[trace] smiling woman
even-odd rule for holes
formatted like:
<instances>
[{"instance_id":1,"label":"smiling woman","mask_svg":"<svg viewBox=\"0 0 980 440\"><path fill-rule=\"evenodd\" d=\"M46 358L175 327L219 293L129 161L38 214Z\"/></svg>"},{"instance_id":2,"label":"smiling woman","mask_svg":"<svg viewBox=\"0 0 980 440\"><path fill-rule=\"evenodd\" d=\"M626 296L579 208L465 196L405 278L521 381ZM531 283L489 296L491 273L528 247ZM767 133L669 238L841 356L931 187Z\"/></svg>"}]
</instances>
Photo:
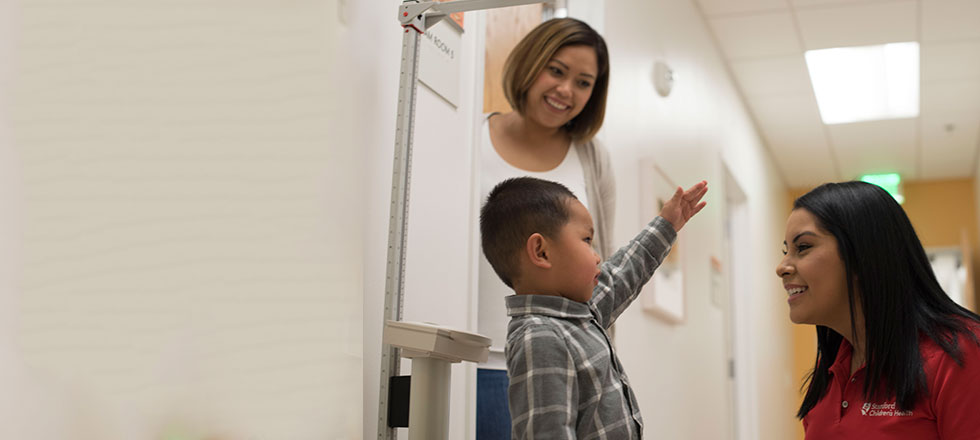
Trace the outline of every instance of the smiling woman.
<instances>
[{"instance_id":1,"label":"smiling woman","mask_svg":"<svg viewBox=\"0 0 980 440\"><path fill-rule=\"evenodd\" d=\"M593 138L603 124L609 78L608 52L603 38L585 22L570 18L558 18L541 23L520 40L508 56L503 71L503 90L513 112L487 114L482 125L479 144L481 207L492 189L499 183L510 178L528 176L563 183L593 216L596 229L592 245L601 257L609 256L612 243L609 235L613 223L615 187L607 151ZM478 380L477 439L510 438L510 420L506 417L496 418L493 414L506 413L506 376L503 352L508 320L504 299L511 292L498 278L485 258L481 254L479 270L479 332L494 340L489 362L480 366L479 378L495 375L500 379L492 384ZM503 431L491 426L506 426ZM488 396L501 396L492 401Z\"/></svg>"},{"instance_id":2,"label":"smiling woman","mask_svg":"<svg viewBox=\"0 0 980 440\"><path fill-rule=\"evenodd\" d=\"M790 318L794 323L816 325L818 354L798 416L802 418L807 440L846 438L890 439L895 438L934 439L973 438L980 429L980 420L974 415L980 401L980 317L952 301L939 285L917 235L901 206L882 188L863 182L825 183L796 200L786 226L784 257L776 269L787 291Z\"/></svg>"},{"instance_id":3,"label":"smiling woman","mask_svg":"<svg viewBox=\"0 0 980 440\"><path fill-rule=\"evenodd\" d=\"M792 212L787 223L787 235L793 237L787 244L786 250L787 260L792 261L792 265L784 264L782 267L786 276L782 276L785 289L789 295L790 319L796 324L819 324L840 329L848 335L850 318L845 271L835 237L818 226L818 219L806 209L797 209Z\"/></svg>"}]
</instances>

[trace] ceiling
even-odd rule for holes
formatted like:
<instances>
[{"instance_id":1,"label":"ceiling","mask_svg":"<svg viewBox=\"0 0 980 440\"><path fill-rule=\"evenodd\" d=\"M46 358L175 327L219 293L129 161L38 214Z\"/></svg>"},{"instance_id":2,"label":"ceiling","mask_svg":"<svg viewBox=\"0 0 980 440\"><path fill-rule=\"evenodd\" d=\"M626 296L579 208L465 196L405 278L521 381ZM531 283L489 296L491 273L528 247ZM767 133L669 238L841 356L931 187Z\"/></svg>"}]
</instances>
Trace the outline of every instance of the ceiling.
<instances>
[{"instance_id":1,"label":"ceiling","mask_svg":"<svg viewBox=\"0 0 980 440\"><path fill-rule=\"evenodd\" d=\"M980 0L696 0L788 186L808 187L827 181L849 180L868 173L899 172L906 180L930 180L974 177L980 152ZM880 44L916 40L920 45L920 113L918 118L825 125L821 120L804 59L805 50Z\"/></svg>"}]
</instances>

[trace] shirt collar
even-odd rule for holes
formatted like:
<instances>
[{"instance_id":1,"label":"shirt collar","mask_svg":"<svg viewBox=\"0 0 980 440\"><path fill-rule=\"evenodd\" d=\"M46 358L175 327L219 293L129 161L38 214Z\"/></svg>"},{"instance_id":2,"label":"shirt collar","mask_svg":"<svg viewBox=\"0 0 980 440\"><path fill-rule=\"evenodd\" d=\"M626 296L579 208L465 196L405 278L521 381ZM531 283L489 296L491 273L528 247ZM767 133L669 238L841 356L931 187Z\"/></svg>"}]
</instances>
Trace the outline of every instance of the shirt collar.
<instances>
[{"instance_id":1,"label":"shirt collar","mask_svg":"<svg viewBox=\"0 0 980 440\"><path fill-rule=\"evenodd\" d=\"M847 378L851 376L850 371L853 351L853 347L846 338L842 338L841 341L834 364L829 368L829 372L840 377ZM865 367L862 364L855 372L859 371Z\"/></svg>"},{"instance_id":2,"label":"shirt collar","mask_svg":"<svg viewBox=\"0 0 980 440\"><path fill-rule=\"evenodd\" d=\"M536 295L511 295L504 298L508 316L514 317L533 314L569 319L592 319L592 314L589 305L558 296Z\"/></svg>"}]
</instances>

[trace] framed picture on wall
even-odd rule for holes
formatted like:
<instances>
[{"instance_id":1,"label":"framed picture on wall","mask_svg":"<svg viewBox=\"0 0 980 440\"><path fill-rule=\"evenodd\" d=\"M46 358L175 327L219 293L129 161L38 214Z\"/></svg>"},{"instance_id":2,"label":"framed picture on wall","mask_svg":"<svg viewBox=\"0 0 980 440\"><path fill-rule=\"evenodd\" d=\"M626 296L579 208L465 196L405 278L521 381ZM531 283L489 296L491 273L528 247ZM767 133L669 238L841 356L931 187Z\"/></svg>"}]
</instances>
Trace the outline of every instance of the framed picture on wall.
<instances>
[{"instance_id":1,"label":"framed picture on wall","mask_svg":"<svg viewBox=\"0 0 980 440\"><path fill-rule=\"evenodd\" d=\"M671 324L682 324L685 320L685 302L683 268L681 257L683 251L683 241L678 237L670 252L649 282L643 288L640 295L642 307L645 311ZM677 186L671 178L651 159L642 159L640 163L640 205L641 227L658 215L664 205L672 196Z\"/></svg>"}]
</instances>

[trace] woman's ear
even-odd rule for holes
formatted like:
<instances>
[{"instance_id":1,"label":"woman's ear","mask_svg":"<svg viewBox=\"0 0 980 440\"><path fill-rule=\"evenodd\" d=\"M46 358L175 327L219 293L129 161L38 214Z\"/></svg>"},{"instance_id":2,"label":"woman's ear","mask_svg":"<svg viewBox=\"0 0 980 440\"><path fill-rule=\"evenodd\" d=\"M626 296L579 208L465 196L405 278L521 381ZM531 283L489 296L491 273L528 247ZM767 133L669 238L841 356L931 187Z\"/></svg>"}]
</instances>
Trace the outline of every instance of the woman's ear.
<instances>
[{"instance_id":1,"label":"woman's ear","mask_svg":"<svg viewBox=\"0 0 980 440\"><path fill-rule=\"evenodd\" d=\"M545 269L551 268L550 253L549 243L546 238L539 233L534 233L527 239L525 247L525 253L532 265Z\"/></svg>"}]
</instances>

